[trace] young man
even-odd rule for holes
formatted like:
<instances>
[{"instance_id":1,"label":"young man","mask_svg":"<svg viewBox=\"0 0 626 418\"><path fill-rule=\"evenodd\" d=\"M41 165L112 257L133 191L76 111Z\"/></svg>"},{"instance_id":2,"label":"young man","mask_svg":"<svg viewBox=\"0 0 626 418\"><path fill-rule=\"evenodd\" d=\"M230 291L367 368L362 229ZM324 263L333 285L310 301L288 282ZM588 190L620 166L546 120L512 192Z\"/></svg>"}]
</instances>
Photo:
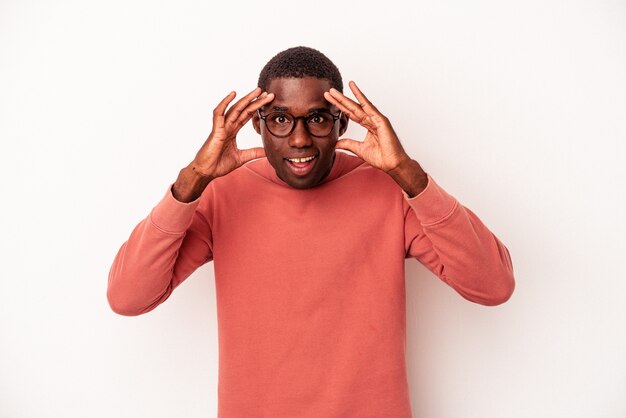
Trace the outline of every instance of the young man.
<instances>
[{"instance_id":1,"label":"young man","mask_svg":"<svg viewBox=\"0 0 626 418\"><path fill-rule=\"evenodd\" d=\"M218 417L411 417L405 358L405 258L416 258L466 299L488 306L505 302L514 290L513 270L508 250L474 214L446 192L405 152L388 119L372 105L354 83L349 83L358 103L344 96L341 77L335 65L317 50L297 46L277 54L262 70L257 88L227 109L235 95L232 91L215 109L210 137L150 214L136 227L116 257L110 272L107 297L114 312L132 316L150 311L167 299L173 290L198 267L212 259L215 270L219 342ZM239 150L236 143L237 132L250 120L263 139L263 148ZM367 128L365 140L338 139L346 130L349 119ZM350 150L355 156L335 149Z\"/></svg>"}]
</instances>

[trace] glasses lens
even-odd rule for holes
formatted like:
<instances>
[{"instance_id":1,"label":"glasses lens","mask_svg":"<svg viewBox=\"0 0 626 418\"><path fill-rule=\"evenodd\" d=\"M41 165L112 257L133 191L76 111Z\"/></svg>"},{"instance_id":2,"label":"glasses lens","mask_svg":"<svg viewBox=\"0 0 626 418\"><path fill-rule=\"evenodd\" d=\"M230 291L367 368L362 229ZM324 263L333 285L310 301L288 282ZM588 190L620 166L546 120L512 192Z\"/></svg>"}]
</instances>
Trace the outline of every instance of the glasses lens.
<instances>
[{"instance_id":1,"label":"glasses lens","mask_svg":"<svg viewBox=\"0 0 626 418\"><path fill-rule=\"evenodd\" d=\"M330 113L323 112L319 112L311 115L307 119L307 126L310 133L315 136L326 136L330 134L334 125L334 119Z\"/></svg>"},{"instance_id":2,"label":"glasses lens","mask_svg":"<svg viewBox=\"0 0 626 418\"><path fill-rule=\"evenodd\" d=\"M290 114L279 112L274 112L267 115L265 119L268 130L274 135L288 135L292 131L292 127L294 124L294 118Z\"/></svg>"}]
</instances>

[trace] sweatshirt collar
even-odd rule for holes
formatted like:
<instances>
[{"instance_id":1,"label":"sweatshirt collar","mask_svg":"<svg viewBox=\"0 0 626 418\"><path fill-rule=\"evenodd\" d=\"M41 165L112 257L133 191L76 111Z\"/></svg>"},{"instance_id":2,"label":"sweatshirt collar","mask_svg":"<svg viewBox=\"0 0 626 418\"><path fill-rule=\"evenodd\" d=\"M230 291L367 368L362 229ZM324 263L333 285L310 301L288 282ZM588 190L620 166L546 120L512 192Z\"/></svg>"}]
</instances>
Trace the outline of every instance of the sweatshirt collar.
<instances>
[{"instance_id":1,"label":"sweatshirt collar","mask_svg":"<svg viewBox=\"0 0 626 418\"><path fill-rule=\"evenodd\" d=\"M332 181L348 173L364 163L360 158L347 154L347 153L335 150L335 158L329 174L315 187ZM293 188L286 183L277 175L275 170L266 157L252 161L244 166L250 170L272 182L284 187Z\"/></svg>"}]
</instances>

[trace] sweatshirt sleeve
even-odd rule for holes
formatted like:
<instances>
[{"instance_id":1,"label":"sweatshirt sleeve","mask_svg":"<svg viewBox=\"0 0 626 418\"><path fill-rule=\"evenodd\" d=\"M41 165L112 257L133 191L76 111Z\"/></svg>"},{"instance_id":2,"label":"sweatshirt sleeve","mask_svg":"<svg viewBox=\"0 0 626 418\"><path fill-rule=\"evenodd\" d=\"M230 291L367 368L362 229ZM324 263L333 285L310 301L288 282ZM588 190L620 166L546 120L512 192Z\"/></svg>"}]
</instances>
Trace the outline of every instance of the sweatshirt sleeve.
<instances>
[{"instance_id":1,"label":"sweatshirt sleeve","mask_svg":"<svg viewBox=\"0 0 626 418\"><path fill-rule=\"evenodd\" d=\"M107 297L111 309L118 314L131 316L143 314L153 309L167 299L176 287L200 266L212 259L212 239L210 226L200 209L202 197L190 203L179 202L173 197L170 186L162 199L152 210L149 215L136 226L125 243L120 248L111 267L108 280Z\"/></svg>"},{"instance_id":2,"label":"sweatshirt sleeve","mask_svg":"<svg viewBox=\"0 0 626 418\"><path fill-rule=\"evenodd\" d=\"M508 249L482 222L472 211L462 205L442 188L428 175L427 187L419 194L411 198L403 190L405 210L405 240L406 258L414 257L467 300L487 306L497 305L506 302L513 293L515 286L512 263Z\"/></svg>"}]
</instances>

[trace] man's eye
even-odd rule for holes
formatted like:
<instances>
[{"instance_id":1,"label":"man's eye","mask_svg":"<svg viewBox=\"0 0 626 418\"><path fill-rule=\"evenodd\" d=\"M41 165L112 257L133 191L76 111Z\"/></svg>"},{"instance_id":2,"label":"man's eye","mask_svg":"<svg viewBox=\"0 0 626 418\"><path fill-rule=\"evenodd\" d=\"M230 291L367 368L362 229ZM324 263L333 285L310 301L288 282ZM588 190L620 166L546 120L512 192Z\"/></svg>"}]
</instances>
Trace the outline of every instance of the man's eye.
<instances>
[{"instance_id":1,"label":"man's eye","mask_svg":"<svg viewBox=\"0 0 626 418\"><path fill-rule=\"evenodd\" d=\"M276 123L281 124L289 123L289 119L284 115L277 115L273 117L273 121Z\"/></svg>"},{"instance_id":2,"label":"man's eye","mask_svg":"<svg viewBox=\"0 0 626 418\"><path fill-rule=\"evenodd\" d=\"M323 115L317 115L317 114L309 117L309 122L312 123L317 124L322 123L326 120L325 119Z\"/></svg>"}]
</instances>

